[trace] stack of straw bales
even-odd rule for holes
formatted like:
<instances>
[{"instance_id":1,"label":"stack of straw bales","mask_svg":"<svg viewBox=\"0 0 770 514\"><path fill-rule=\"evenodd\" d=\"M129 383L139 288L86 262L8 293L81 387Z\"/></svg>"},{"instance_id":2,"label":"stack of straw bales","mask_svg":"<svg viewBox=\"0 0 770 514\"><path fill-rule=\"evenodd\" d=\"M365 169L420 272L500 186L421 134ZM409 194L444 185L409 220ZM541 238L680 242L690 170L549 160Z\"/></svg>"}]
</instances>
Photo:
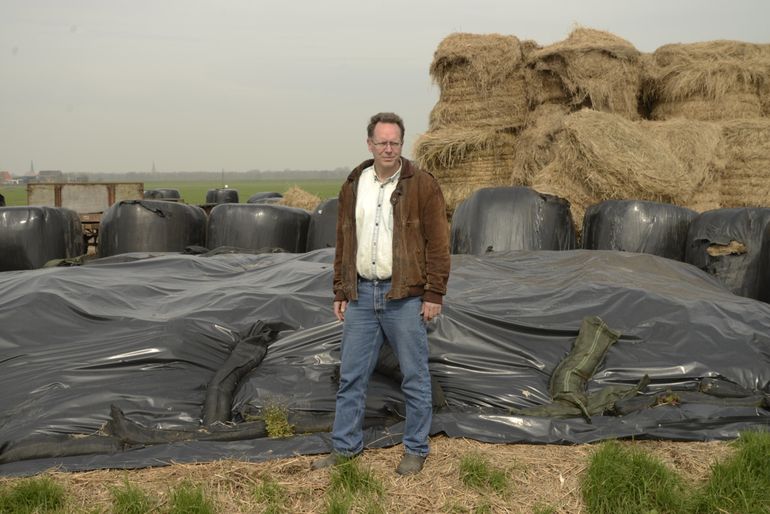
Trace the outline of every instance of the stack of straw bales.
<instances>
[{"instance_id":1,"label":"stack of straw bales","mask_svg":"<svg viewBox=\"0 0 770 514\"><path fill-rule=\"evenodd\" d=\"M770 207L770 118L739 119L722 122L722 151L725 156L725 168L720 187L720 206L725 207L750 207L755 206Z\"/></svg>"},{"instance_id":2,"label":"stack of straw bales","mask_svg":"<svg viewBox=\"0 0 770 514\"><path fill-rule=\"evenodd\" d=\"M460 127L482 129L497 129L516 128L521 126L528 111L525 80L522 69L523 55L522 44L516 36L460 34L452 34L440 43L430 69L431 76L440 89L440 99L430 114L430 126L431 130L450 129Z\"/></svg>"},{"instance_id":3,"label":"stack of straw bales","mask_svg":"<svg viewBox=\"0 0 770 514\"><path fill-rule=\"evenodd\" d=\"M459 33L448 36L439 46L430 69L431 76L440 89L440 98L430 115L429 131L417 141L414 154L419 163L434 174L441 183L450 213L456 205L475 190L483 187L509 185L516 133L524 124L529 110L523 64L525 46L514 36L465 34Z\"/></svg>"},{"instance_id":4,"label":"stack of straw bales","mask_svg":"<svg viewBox=\"0 0 770 514\"><path fill-rule=\"evenodd\" d=\"M650 83L646 93L648 100L652 105L651 119L666 120L674 118L683 118L707 121L730 119L754 118L762 116L762 103L760 99L760 91L768 80L768 53L765 45L728 41L713 41L689 44L672 44L659 47L651 56L652 64L648 70Z\"/></svg>"},{"instance_id":5,"label":"stack of straw bales","mask_svg":"<svg viewBox=\"0 0 770 514\"><path fill-rule=\"evenodd\" d=\"M569 105L573 110L586 107L601 111L619 114L630 119L638 119L638 94L642 79L641 54L630 42L606 32L585 28L578 28L572 32L566 40L532 52L527 60L526 67L531 86L529 91L532 105L551 103Z\"/></svg>"},{"instance_id":6,"label":"stack of straw bales","mask_svg":"<svg viewBox=\"0 0 770 514\"><path fill-rule=\"evenodd\" d=\"M721 40L688 44L664 45L651 54L643 94L649 108L649 118L656 120L687 120L691 123L712 122L721 133L717 152L723 161L721 172L713 175L698 191L694 201L687 206L699 211L721 207L770 207L770 112L767 94L770 89L770 45Z\"/></svg>"},{"instance_id":7,"label":"stack of straw bales","mask_svg":"<svg viewBox=\"0 0 770 514\"><path fill-rule=\"evenodd\" d=\"M663 46L651 54L641 54L629 42L608 33L579 27L566 40L542 48L531 42L521 43L513 36L454 34L444 40L437 51L430 71L441 90L440 100L432 112L429 131L418 139L413 153L420 165L434 173L442 184L451 214L457 204L478 188L500 185L524 185L569 199L578 229L587 206L608 199L630 199L668 202L700 211L721 207L770 206L770 46L724 41Z\"/></svg>"},{"instance_id":8,"label":"stack of straw bales","mask_svg":"<svg viewBox=\"0 0 770 514\"><path fill-rule=\"evenodd\" d=\"M685 120L675 120L671 122L633 122L620 116L587 109L565 116L554 140L554 158L534 176L531 185L536 190L565 198L571 203L573 218L580 223L588 206L609 199L639 199L691 206L698 204L710 208L715 194L705 198L700 192L706 184L720 174L722 162L719 156L720 131L716 125L700 122L692 123Z\"/></svg>"}]
</instances>

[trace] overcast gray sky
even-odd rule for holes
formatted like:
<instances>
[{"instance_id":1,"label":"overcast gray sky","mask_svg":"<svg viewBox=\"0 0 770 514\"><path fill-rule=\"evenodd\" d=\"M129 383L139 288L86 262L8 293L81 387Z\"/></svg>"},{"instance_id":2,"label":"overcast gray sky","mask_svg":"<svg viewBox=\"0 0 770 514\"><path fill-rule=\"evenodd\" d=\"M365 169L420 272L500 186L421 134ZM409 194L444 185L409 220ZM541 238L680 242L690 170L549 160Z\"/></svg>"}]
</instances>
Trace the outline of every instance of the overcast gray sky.
<instances>
[{"instance_id":1,"label":"overcast gray sky","mask_svg":"<svg viewBox=\"0 0 770 514\"><path fill-rule=\"evenodd\" d=\"M766 0L525 1L505 0L321 0L317 1L211 0L0 0L0 169L23 175L31 168L81 172L150 171L154 161L158 171L324 169L353 166L366 157L365 124L372 113L386 110L401 113L407 125L407 155L418 133L424 132L439 92L428 76L433 54L442 39L453 32L510 34L545 45L564 39L576 25L609 31L648 53L667 43L728 39L770 43L770 2Z\"/></svg>"}]
</instances>

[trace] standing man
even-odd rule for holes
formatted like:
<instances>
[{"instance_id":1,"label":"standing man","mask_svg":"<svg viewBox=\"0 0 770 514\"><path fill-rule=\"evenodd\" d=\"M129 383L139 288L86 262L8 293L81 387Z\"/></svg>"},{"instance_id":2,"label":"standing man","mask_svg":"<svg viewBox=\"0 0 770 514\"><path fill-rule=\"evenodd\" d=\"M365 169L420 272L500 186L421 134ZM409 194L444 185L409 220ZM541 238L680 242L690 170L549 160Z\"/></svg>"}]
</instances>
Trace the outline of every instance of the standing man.
<instances>
[{"instance_id":1,"label":"standing man","mask_svg":"<svg viewBox=\"0 0 770 514\"><path fill-rule=\"evenodd\" d=\"M344 323L341 350L340 381L336 399L336 411L332 434L332 454L313 463L313 468L320 469L358 455L363 451L363 424L367 390L383 341L389 343L398 359L403 378L401 388L405 402L404 454L396 470L402 476L420 472L429 452L429 434L432 418L431 382L428 364L429 353L426 324L440 314L450 269L449 232L443 195L436 179L401 156L404 137L404 123L395 113L380 113L371 117L367 130L367 144L373 158L364 162L351 172L341 189L339 199L334 268L334 315Z\"/></svg>"}]
</instances>

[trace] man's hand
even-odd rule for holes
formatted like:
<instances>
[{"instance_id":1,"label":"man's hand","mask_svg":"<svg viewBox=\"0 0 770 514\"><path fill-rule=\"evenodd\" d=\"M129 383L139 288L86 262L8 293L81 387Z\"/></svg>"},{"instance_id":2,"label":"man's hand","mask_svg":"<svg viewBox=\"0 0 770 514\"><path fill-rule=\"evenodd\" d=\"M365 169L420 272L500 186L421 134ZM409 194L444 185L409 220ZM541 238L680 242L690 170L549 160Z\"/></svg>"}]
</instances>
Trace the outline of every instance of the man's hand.
<instances>
[{"instance_id":1,"label":"man's hand","mask_svg":"<svg viewBox=\"0 0 770 514\"><path fill-rule=\"evenodd\" d=\"M430 321L434 318L439 315L442 309L442 304L433 303L424 301L422 304L421 315L426 323Z\"/></svg>"},{"instance_id":2,"label":"man's hand","mask_svg":"<svg viewBox=\"0 0 770 514\"><path fill-rule=\"evenodd\" d=\"M333 305L335 317L340 321L344 321L344 314L348 303L347 299L342 301L334 301Z\"/></svg>"}]
</instances>

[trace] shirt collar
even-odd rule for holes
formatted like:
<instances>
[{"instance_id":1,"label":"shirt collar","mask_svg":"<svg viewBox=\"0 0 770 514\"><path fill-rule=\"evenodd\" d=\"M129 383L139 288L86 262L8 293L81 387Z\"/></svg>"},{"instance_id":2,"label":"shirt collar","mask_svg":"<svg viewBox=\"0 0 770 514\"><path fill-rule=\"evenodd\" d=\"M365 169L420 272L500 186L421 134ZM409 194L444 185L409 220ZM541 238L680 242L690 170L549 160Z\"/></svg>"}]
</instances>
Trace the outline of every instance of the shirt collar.
<instances>
[{"instance_id":1,"label":"shirt collar","mask_svg":"<svg viewBox=\"0 0 770 514\"><path fill-rule=\"evenodd\" d=\"M400 178L400 174L402 170L403 165L403 161L401 158L399 161L399 167L397 171L390 177L384 181L380 181L377 175L374 165L371 166L372 171L373 175L373 180L377 183L384 184L388 184L396 181Z\"/></svg>"}]
</instances>

